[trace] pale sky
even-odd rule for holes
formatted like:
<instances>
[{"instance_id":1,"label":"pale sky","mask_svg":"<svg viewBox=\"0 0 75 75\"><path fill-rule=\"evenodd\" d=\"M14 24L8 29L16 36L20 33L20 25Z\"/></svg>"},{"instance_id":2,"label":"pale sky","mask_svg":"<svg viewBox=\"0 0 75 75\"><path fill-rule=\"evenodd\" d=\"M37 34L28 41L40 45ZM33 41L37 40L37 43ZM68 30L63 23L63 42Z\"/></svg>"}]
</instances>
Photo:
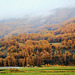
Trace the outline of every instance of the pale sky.
<instances>
[{"instance_id":1,"label":"pale sky","mask_svg":"<svg viewBox=\"0 0 75 75\"><path fill-rule=\"evenodd\" d=\"M69 7L67 8L75 7L75 0L0 0L0 19L9 18L14 18L18 17L16 18L22 17L26 15L36 15L46 13L47 14L49 12L51 12L49 11L57 8L62 8L67 7L65 8Z\"/></svg>"}]
</instances>

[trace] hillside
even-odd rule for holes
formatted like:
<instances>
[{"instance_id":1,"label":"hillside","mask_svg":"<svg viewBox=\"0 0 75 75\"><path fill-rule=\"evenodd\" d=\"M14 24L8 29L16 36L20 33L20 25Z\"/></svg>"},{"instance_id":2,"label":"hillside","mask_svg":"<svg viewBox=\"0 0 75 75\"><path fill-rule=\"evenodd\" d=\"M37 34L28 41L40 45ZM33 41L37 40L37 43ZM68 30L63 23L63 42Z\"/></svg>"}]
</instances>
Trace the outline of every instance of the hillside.
<instances>
[{"instance_id":1,"label":"hillside","mask_svg":"<svg viewBox=\"0 0 75 75\"><path fill-rule=\"evenodd\" d=\"M40 66L49 64L50 65L56 65L54 64L63 65L71 65L75 66L75 22L74 17L72 20L72 18L70 19L65 21L61 23L55 25L56 24L52 24L52 26L50 30L49 27L44 25L43 28L45 26L45 29L40 29L38 33L34 33L30 34L28 33L24 33L16 35L14 35L10 37L6 38L2 38L0 41L0 66ZM54 26L54 30L52 27Z\"/></svg>"},{"instance_id":2,"label":"hillside","mask_svg":"<svg viewBox=\"0 0 75 75\"><path fill-rule=\"evenodd\" d=\"M60 9L57 9L50 11L54 13L47 16L41 17L43 16L31 17L27 17L15 19L11 19L5 20L0 21L0 34L1 32L0 37L6 36L4 37L7 37L13 35L15 35L23 33L37 33L41 30L39 29L43 29L48 28L46 29L50 31L52 27L53 30L55 30L59 28L65 24L60 25L62 24L60 23L62 23L66 20L70 19L71 18L75 19L74 16L75 16L74 12L75 14L75 9L74 11L75 8L64 8Z\"/></svg>"}]
</instances>

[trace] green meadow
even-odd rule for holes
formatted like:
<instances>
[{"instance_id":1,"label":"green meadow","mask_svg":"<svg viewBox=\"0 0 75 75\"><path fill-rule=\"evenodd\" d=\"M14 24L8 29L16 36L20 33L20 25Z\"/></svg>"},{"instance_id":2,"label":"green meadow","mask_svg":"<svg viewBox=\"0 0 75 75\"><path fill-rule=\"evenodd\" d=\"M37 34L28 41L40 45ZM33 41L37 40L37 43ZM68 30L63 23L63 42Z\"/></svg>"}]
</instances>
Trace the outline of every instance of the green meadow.
<instances>
[{"instance_id":1,"label":"green meadow","mask_svg":"<svg viewBox=\"0 0 75 75\"><path fill-rule=\"evenodd\" d=\"M73 66L53 66L49 67L25 67L17 69L0 69L0 75L75 75L75 67Z\"/></svg>"}]
</instances>

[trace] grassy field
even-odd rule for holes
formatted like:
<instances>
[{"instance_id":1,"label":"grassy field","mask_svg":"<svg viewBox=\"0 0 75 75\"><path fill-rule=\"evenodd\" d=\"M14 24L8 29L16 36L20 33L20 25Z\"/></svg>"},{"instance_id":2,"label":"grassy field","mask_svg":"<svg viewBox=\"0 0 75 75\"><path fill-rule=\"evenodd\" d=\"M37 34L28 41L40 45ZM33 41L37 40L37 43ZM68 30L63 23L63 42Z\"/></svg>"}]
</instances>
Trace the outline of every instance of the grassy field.
<instances>
[{"instance_id":1,"label":"grassy field","mask_svg":"<svg viewBox=\"0 0 75 75\"><path fill-rule=\"evenodd\" d=\"M62 45L62 43L60 42L56 43L49 43L53 45L53 44L58 45L61 47Z\"/></svg>"},{"instance_id":2,"label":"grassy field","mask_svg":"<svg viewBox=\"0 0 75 75\"><path fill-rule=\"evenodd\" d=\"M0 75L75 75L75 67L71 66L72 67L68 66L54 66L50 67L28 67L17 69L0 69Z\"/></svg>"}]
</instances>

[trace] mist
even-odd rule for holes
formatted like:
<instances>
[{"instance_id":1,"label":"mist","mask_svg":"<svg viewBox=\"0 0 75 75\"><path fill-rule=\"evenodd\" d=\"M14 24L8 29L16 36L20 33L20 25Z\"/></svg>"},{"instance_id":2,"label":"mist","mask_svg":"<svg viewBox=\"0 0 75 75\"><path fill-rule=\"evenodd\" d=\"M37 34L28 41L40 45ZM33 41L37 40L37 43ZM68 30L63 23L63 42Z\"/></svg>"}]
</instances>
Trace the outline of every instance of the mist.
<instances>
[{"instance_id":1,"label":"mist","mask_svg":"<svg viewBox=\"0 0 75 75\"><path fill-rule=\"evenodd\" d=\"M0 20L4 19L15 18L19 18L29 16L29 17L32 16L41 16L39 15L44 16L45 16L49 14L50 14L54 13L51 11L58 8L70 8L75 7L75 0L0 0Z\"/></svg>"}]
</instances>

